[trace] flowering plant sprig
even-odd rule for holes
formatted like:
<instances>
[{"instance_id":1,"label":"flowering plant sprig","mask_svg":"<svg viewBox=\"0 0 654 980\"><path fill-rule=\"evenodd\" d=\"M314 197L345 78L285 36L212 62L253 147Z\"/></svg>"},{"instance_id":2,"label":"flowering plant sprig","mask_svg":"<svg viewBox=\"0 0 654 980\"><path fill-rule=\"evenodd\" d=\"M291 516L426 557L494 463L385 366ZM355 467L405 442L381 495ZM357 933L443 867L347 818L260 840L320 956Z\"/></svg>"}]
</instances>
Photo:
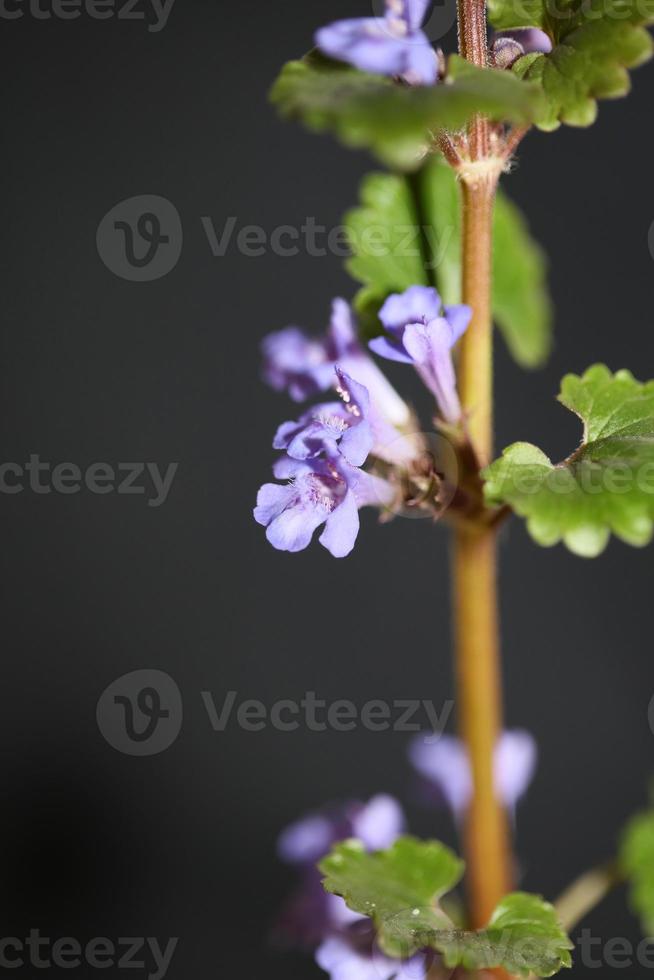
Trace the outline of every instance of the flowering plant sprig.
<instances>
[{"instance_id":1,"label":"flowering plant sprig","mask_svg":"<svg viewBox=\"0 0 654 980\"><path fill-rule=\"evenodd\" d=\"M362 286L351 303L336 298L326 334L314 337L293 326L272 334L263 341L264 379L295 402L323 398L279 426L273 438L275 482L261 486L254 514L275 549L294 552L306 548L320 526L320 543L338 559L350 554L359 531L359 509L373 506L385 520L416 508L451 528L453 543L453 619L461 739L419 740L410 747L410 757L432 799L445 799L455 819L465 862L437 841L421 842L407 835L401 807L387 795L318 812L290 828L280 839L280 857L298 867L300 887L283 916L277 933L314 949L317 963L335 980L386 980L428 972L434 978L479 974L549 976L572 963L567 931L620 880L631 882L631 904L649 930L654 920L654 809L634 818L624 833L615 861L583 876L554 903L516 890L518 873L512 845L517 803L535 771L536 746L525 732L502 732L496 564L498 530L512 514L525 518L532 538L543 547L562 542L576 555L593 558L606 548L612 534L635 547L650 542L654 528L654 384L601 365L563 379L560 401L584 423L582 443L557 465L532 443L515 443L493 462L493 324L497 324L518 364L534 368L545 362L550 346L551 309L542 254L522 217L497 185L531 127L589 126L596 117L598 100L627 94L631 69L651 58L654 6L641 0L610 0L557 4L550 0L489 0L490 42L484 0L458 0L459 53L447 55L428 40L429 0L386 0L382 15L337 21L317 30L313 52L283 68L271 95L280 112L353 146L367 148L394 171L365 178L359 206L346 219L352 254L347 268ZM433 398L433 427L425 429L374 358L411 365ZM387 251L369 248L365 233L373 225L386 232ZM410 255L401 247L398 230L414 226L419 249ZM448 897L465 872L467 900L463 908Z\"/></svg>"}]
</instances>

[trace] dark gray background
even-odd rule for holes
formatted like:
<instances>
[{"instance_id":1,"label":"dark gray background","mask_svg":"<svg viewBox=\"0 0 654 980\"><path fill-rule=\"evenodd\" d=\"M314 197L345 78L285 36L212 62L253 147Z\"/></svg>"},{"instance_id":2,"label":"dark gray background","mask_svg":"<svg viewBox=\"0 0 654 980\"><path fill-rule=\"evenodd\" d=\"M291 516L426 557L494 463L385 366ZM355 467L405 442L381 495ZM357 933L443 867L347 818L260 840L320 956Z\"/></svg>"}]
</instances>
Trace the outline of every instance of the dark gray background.
<instances>
[{"instance_id":1,"label":"dark gray background","mask_svg":"<svg viewBox=\"0 0 654 980\"><path fill-rule=\"evenodd\" d=\"M219 703L229 690L270 703L314 690L322 698L432 698L438 706L451 696L446 537L425 522L401 520L379 529L368 514L354 555L339 563L317 546L299 557L274 553L250 515L257 486L269 477L271 431L291 407L258 381L258 344L265 333L293 321L321 330L332 295L354 293L338 258L244 257L233 245L224 258L213 258L200 219L210 215L219 229L230 215L268 229L313 217L330 227L352 203L371 160L277 121L264 96L281 62L306 50L315 27L333 18L368 12L365 2L226 3L177 0L164 31L151 34L143 21L23 19L5 22L3 198L3 328L0 334L1 461L24 462L32 452L55 462L180 461L167 503L156 509L137 496L2 495L2 638L2 935L97 936L180 936L169 977L319 975L309 961L269 951L266 929L292 879L274 858L274 837L286 823L324 800L389 791L408 799L413 829L454 840L449 821L412 803L403 734L212 731L199 694L210 689ZM585 563L561 550L539 551L516 523L506 532L502 552L507 723L533 730L542 747L538 777L518 817L523 886L553 896L579 871L610 854L623 819L644 802L654 755L646 708L654 691L650 646L652 553L613 543L602 560ZM576 444L579 424L554 402L560 376L599 360L654 375L653 266L646 239L654 214L649 127L653 70L639 71L630 100L604 106L593 130L530 136L507 186L551 255L557 346L546 370L525 375L497 343L498 443L530 438L558 458ZM114 678L145 666L169 672L183 691L185 714L183 733L167 752L144 760L119 754L103 740L94 722L97 699ZM116 203L137 194L160 194L174 203L182 218L185 244L177 268L157 282L131 283L114 276L97 257L97 223ZM639 935L619 895L595 913L591 926L599 937ZM412 393L407 371L394 377Z\"/></svg>"}]
</instances>

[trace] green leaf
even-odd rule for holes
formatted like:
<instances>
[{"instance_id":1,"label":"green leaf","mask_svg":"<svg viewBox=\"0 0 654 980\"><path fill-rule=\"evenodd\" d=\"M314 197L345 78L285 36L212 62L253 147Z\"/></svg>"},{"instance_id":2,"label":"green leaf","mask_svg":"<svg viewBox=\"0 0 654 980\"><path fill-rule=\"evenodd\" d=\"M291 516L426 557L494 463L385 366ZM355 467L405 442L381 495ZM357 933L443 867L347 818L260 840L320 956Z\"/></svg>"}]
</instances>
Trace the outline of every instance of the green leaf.
<instances>
[{"instance_id":1,"label":"green leaf","mask_svg":"<svg viewBox=\"0 0 654 980\"><path fill-rule=\"evenodd\" d=\"M557 0L490 0L490 18L498 29L536 25L548 33L555 46L549 55L531 54L519 59L513 67L513 72L523 79L540 85L544 96L544 110L535 122L543 130L554 130L562 123L577 126L588 126L595 121L597 114L597 99L624 97L630 90L629 69L639 66L650 58L654 49L652 39L645 27L654 23L654 0L586 0L582 3Z\"/></svg>"},{"instance_id":2,"label":"green leaf","mask_svg":"<svg viewBox=\"0 0 654 980\"><path fill-rule=\"evenodd\" d=\"M547 262L543 251L530 234L526 221L519 209L503 192L497 194L494 223L493 264L493 309L494 317L512 354L518 363L526 367L538 367L546 361L550 353L552 340L552 307L546 279Z\"/></svg>"},{"instance_id":3,"label":"green leaf","mask_svg":"<svg viewBox=\"0 0 654 980\"><path fill-rule=\"evenodd\" d=\"M447 967L461 966L469 970L489 969L500 966L512 974L526 977L532 974L541 977L549 977L572 964L570 952L573 944L558 922L554 908L538 896L525 893L512 893L504 898L496 908L487 927L477 933L463 932L440 947Z\"/></svg>"},{"instance_id":4,"label":"green leaf","mask_svg":"<svg viewBox=\"0 0 654 980\"><path fill-rule=\"evenodd\" d=\"M459 193L452 169L434 158L419 173L406 178L392 175L372 174L365 178L360 191L361 205L347 214L345 220L352 257L348 262L348 271L365 286L355 304L366 311L365 335L375 328L373 315L389 293L403 290L414 284L430 284L434 280L446 304L460 302L460 210ZM515 359L524 367L537 367L546 360L551 346L551 307L546 284L546 263L542 251L532 238L518 208L501 191L498 195L494 225L493 286L493 307L495 319ZM376 334L382 327L377 320Z\"/></svg>"},{"instance_id":5,"label":"green leaf","mask_svg":"<svg viewBox=\"0 0 654 980\"><path fill-rule=\"evenodd\" d=\"M564 378L559 400L583 420L584 432L582 445L565 461L557 466L539 449L528 443L515 443L484 472L486 499L491 504L507 504L527 520L527 528L536 542L544 546L551 546L563 540L570 550L583 557L594 557L604 550L612 532L628 544L642 547L651 540L654 527L654 382L640 383L626 370L612 374L605 365L594 365L583 376L569 375Z\"/></svg>"},{"instance_id":6,"label":"green leaf","mask_svg":"<svg viewBox=\"0 0 654 980\"><path fill-rule=\"evenodd\" d=\"M451 922L437 904L444 894L452 890L463 875L464 863L448 848L436 841L423 842L411 837L402 837L388 850L372 854L367 853L359 841L351 840L337 845L318 867L326 876L323 883L326 891L342 896L351 909L372 918L378 931L378 941L387 954L398 956L410 955L423 945L417 930L438 930L451 928Z\"/></svg>"},{"instance_id":7,"label":"green leaf","mask_svg":"<svg viewBox=\"0 0 654 980\"><path fill-rule=\"evenodd\" d=\"M402 170L416 169L433 144L433 133L440 129L458 130L464 126L475 112L481 112L498 121L530 122L542 113L541 94L538 87L523 83L510 72L475 67L452 55L447 81L438 85L413 87L398 84L383 76L367 74L311 52L303 60L286 63L271 92L271 99L284 117L299 119L312 129L332 132L346 145L371 149L384 163Z\"/></svg>"},{"instance_id":8,"label":"green leaf","mask_svg":"<svg viewBox=\"0 0 654 980\"><path fill-rule=\"evenodd\" d=\"M629 882L630 888L629 898L632 909L639 916L644 934L650 936L654 934L654 811L649 810L634 817L626 827L622 837L619 860L621 869Z\"/></svg>"},{"instance_id":9,"label":"green leaf","mask_svg":"<svg viewBox=\"0 0 654 980\"><path fill-rule=\"evenodd\" d=\"M327 891L342 896L352 910L370 916L374 921L380 946L389 955L404 959L422 948L431 947L441 953L447 967L461 966L473 970L503 966L513 974L549 976L571 963L569 951L572 945L558 923L553 907L536 896L517 893L505 897L495 911L487 927L477 933L456 928L439 904L444 895L457 884L463 874L463 862L446 847L436 841L422 842L410 837L401 838L387 851L369 854L357 840L338 844L320 866L325 875L324 885Z\"/></svg>"}]
</instances>

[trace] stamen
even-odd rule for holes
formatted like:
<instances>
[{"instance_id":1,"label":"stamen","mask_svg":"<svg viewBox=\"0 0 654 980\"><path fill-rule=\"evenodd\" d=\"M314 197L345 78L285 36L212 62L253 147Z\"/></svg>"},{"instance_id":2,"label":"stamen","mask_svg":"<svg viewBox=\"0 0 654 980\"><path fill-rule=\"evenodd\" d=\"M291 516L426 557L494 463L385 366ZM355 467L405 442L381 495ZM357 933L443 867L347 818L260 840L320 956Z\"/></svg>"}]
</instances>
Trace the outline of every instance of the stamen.
<instances>
[{"instance_id":1,"label":"stamen","mask_svg":"<svg viewBox=\"0 0 654 980\"><path fill-rule=\"evenodd\" d=\"M329 428L340 432L344 432L350 427L348 421L336 415L330 415L326 413L320 413L315 416L315 420Z\"/></svg>"}]
</instances>

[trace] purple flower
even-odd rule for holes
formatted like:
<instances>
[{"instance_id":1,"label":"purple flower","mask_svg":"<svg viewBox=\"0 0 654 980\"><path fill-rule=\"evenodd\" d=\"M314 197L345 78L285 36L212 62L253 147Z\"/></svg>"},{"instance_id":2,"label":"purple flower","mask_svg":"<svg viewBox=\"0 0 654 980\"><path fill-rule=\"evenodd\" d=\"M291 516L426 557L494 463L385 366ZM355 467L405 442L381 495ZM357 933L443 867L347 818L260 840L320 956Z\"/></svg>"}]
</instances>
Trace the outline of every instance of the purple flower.
<instances>
[{"instance_id":1,"label":"purple flower","mask_svg":"<svg viewBox=\"0 0 654 980\"><path fill-rule=\"evenodd\" d=\"M254 516L256 521L267 528L266 537L277 550L295 552L305 549L309 544L315 530L324 523L325 528L318 541L335 557L345 557L353 548L359 529L358 508L368 505L385 506L391 504L395 492L388 482L351 466L342 458L318 458L305 461L294 460L287 456L278 460L272 469L275 477L291 481L283 485L268 483L263 485L259 491Z\"/></svg>"},{"instance_id":2,"label":"purple flower","mask_svg":"<svg viewBox=\"0 0 654 980\"><path fill-rule=\"evenodd\" d=\"M472 777L466 748L458 738L444 735L434 740L434 736L420 736L411 743L409 751L410 760L422 777L441 794L457 820L461 819L469 804L472 796ZM537 750L535 741L529 733L520 730L503 732L496 747L494 761L496 790L500 800L513 814L518 801L525 793L533 777L537 762Z\"/></svg>"},{"instance_id":3,"label":"purple flower","mask_svg":"<svg viewBox=\"0 0 654 980\"><path fill-rule=\"evenodd\" d=\"M285 862L298 865L314 865L328 853L334 843L352 837L358 838L369 851L382 850L390 846L404 832L405 818L399 803L392 797L386 794L377 794L368 803L352 802L326 808L319 812L311 814L286 828L280 836L277 847L279 855Z\"/></svg>"},{"instance_id":4,"label":"purple flower","mask_svg":"<svg viewBox=\"0 0 654 980\"><path fill-rule=\"evenodd\" d=\"M278 429L273 442L273 448L285 450L291 458L301 460L314 458L325 452L330 456L340 455L353 466L363 466L373 446L374 438L369 419L370 409L370 399L367 389L336 367L335 371L338 378L338 391L343 403L325 403L317 405L304 414L297 422L285 422Z\"/></svg>"},{"instance_id":5,"label":"purple flower","mask_svg":"<svg viewBox=\"0 0 654 980\"><path fill-rule=\"evenodd\" d=\"M278 853L282 860L295 866L301 874L301 882L284 911L278 924L278 933L294 944L315 947L327 936L346 930L355 922L363 921L365 917L351 911L340 897L326 893L322 887L321 876L315 865L337 841L356 836L368 850L386 849L405 831L405 819L400 805L390 796L380 793L367 803L353 802L331 807L310 815L288 827L280 836L277 847Z\"/></svg>"},{"instance_id":6,"label":"purple flower","mask_svg":"<svg viewBox=\"0 0 654 980\"><path fill-rule=\"evenodd\" d=\"M263 378L274 389L280 391L287 390L293 401L302 401L316 392L324 390L330 385L332 365L328 361L323 342L309 338L298 327L289 327L266 336L262 344L262 351L264 359Z\"/></svg>"},{"instance_id":7,"label":"purple flower","mask_svg":"<svg viewBox=\"0 0 654 980\"><path fill-rule=\"evenodd\" d=\"M330 322L326 334L320 338L310 338L298 327L289 327L266 337L261 345L264 358L263 379L277 391L286 390L294 401L300 402L337 384L334 368L338 364L341 369L367 388L376 412L393 425L406 426L410 420L410 410L359 342L356 323L349 304L338 297L333 302Z\"/></svg>"},{"instance_id":8,"label":"purple flower","mask_svg":"<svg viewBox=\"0 0 654 980\"><path fill-rule=\"evenodd\" d=\"M409 83L431 85L438 81L438 62L436 54L424 32L420 28L430 0L386 0L384 17L360 18L338 21L317 31L315 38L317 47L328 56L348 63L361 70L384 75L399 76Z\"/></svg>"},{"instance_id":9,"label":"purple flower","mask_svg":"<svg viewBox=\"0 0 654 980\"><path fill-rule=\"evenodd\" d=\"M405 960L392 959L381 952L375 941L374 929L368 919L352 924L349 929L327 937L316 951L316 963L335 980L421 980L426 976L430 957L420 952Z\"/></svg>"},{"instance_id":10,"label":"purple flower","mask_svg":"<svg viewBox=\"0 0 654 980\"><path fill-rule=\"evenodd\" d=\"M473 313L467 305L442 306L440 297L435 288L412 286L403 293L390 295L379 312L379 318L389 334L370 341L370 348L385 359L413 364L424 382L434 395L445 420L450 423L458 422L462 414L456 386L456 380L451 351L469 325Z\"/></svg>"}]
</instances>

